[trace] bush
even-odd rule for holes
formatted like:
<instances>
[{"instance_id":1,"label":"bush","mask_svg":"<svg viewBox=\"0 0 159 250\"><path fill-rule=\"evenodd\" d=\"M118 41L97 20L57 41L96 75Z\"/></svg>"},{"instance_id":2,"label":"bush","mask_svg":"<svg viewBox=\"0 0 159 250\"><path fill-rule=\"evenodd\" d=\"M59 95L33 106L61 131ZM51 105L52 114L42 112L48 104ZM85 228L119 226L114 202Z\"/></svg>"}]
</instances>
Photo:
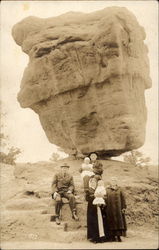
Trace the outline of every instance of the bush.
<instances>
[{"instance_id":1,"label":"bush","mask_svg":"<svg viewBox=\"0 0 159 250\"><path fill-rule=\"evenodd\" d=\"M0 154L0 162L7 164L14 165L18 155L19 153L20 155L21 151L20 149L9 145L9 136L5 134L3 130L4 130L5 127L4 122L1 122L0 127L1 130L0 135L0 143L1 149L3 152L1 150ZM0 120L4 120L6 113L2 112L0 112ZM0 110L2 106L1 100L0 103Z\"/></svg>"},{"instance_id":2,"label":"bush","mask_svg":"<svg viewBox=\"0 0 159 250\"><path fill-rule=\"evenodd\" d=\"M61 151L63 150L61 149L59 147L57 152L53 152L49 160L52 162L56 163L56 162L65 158L68 156L65 152Z\"/></svg>"},{"instance_id":3,"label":"bush","mask_svg":"<svg viewBox=\"0 0 159 250\"><path fill-rule=\"evenodd\" d=\"M15 165L15 160L16 162L17 155L21 153L20 149L12 147L8 149L10 150L9 151L8 153L0 152L0 162L7 164L14 165Z\"/></svg>"},{"instance_id":4,"label":"bush","mask_svg":"<svg viewBox=\"0 0 159 250\"><path fill-rule=\"evenodd\" d=\"M151 160L151 158L149 157L144 157L144 156L141 152L136 150L133 150L128 153L123 154L123 155L124 162L126 162L131 164L135 166L144 166L149 164Z\"/></svg>"},{"instance_id":5,"label":"bush","mask_svg":"<svg viewBox=\"0 0 159 250\"><path fill-rule=\"evenodd\" d=\"M53 162L56 162L61 159L60 154L58 153L52 153L51 158L49 160Z\"/></svg>"}]
</instances>

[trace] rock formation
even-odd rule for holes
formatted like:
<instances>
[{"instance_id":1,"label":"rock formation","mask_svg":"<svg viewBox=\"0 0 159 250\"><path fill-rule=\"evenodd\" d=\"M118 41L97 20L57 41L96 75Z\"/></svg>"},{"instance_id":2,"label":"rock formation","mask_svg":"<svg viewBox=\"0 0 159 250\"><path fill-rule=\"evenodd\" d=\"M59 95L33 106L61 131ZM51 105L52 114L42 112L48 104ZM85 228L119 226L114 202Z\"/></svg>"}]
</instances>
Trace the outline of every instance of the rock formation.
<instances>
[{"instance_id":1,"label":"rock formation","mask_svg":"<svg viewBox=\"0 0 159 250\"><path fill-rule=\"evenodd\" d=\"M146 113L144 90L151 87L151 80L149 76L149 63L147 55L148 51L144 43L145 35L144 29L138 23L135 16L125 8L121 7L110 7L96 12L87 14L72 12L56 17L44 19L35 17L29 17L16 24L13 28L12 34L17 44L21 46L23 51L29 55L30 60L22 79L20 91L18 95L18 100L23 108L29 107L35 111L39 116L41 124L50 142L60 147L66 152L70 154L82 153L87 154L94 151L98 152L102 156L108 155L112 156L121 154L123 152L138 148L143 145L145 137Z\"/></svg>"}]
</instances>

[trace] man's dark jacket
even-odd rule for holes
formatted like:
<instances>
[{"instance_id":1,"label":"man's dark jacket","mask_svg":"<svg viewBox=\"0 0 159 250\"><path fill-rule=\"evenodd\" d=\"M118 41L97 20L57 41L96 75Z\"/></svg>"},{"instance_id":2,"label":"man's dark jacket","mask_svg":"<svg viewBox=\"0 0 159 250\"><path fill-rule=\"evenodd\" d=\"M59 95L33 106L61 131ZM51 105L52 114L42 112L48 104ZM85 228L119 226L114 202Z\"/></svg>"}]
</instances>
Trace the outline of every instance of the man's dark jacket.
<instances>
[{"instance_id":1,"label":"man's dark jacket","mask_svg":"<svg viewBox=\"0 0 159 250\"><path fill-rule=\"evenodd\" d=\"M73 194L75 189L73 178L73 176L68 173L65 174L65 177L62 173L58 172L60 173L55 174L52 184L52 193L56 192L61 193L66 192L70 190Z\"/></svg>"}]
</instances>

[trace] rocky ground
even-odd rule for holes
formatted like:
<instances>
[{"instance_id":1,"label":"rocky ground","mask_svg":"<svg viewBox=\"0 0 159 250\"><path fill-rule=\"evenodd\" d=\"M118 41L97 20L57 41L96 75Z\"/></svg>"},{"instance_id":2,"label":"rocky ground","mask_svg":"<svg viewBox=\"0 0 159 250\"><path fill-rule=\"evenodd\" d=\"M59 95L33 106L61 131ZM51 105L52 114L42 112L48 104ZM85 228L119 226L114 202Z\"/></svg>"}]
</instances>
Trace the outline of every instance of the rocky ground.
<instances>
[{"instance_id":1,"label":"rocky ground","mask_svg":"<svg viewBox=\"0 0 159 250\"><path fill-rule=\"evenodd\" d=\"M49 219L54 213L54 205L51 199L51 193L50 188L52 179L55 172L59 168L61 161L54 163L41 162L33 164L18 164L15 166L1 164L1 248L4 249L68 249L100 248L123 249L157 249L158 240L157 236L158 228L157 191L158 186L157 173L157 167L153 166L148 168L134 167L121 162L107 160L103 161L104 169L103 179L106 185L112 175L118 176L120 184L124 190L126 195L127 205L128 206L126 215L128 227L128 233L126 238L124 238L122 243L113 243L93 244L86 241L86 203L84 200L82 182L78 170L81 164L81 160L76 160L69 158L64 160L70 165L70 172L73 174L77 191L77 205L80 221L75 223L72 219L68 205L64 205L62 212L62 217L63 223L59 226ZM67 231L64 231L64 226L66 222L68 226Z\"/></svg>"}]
</instances>

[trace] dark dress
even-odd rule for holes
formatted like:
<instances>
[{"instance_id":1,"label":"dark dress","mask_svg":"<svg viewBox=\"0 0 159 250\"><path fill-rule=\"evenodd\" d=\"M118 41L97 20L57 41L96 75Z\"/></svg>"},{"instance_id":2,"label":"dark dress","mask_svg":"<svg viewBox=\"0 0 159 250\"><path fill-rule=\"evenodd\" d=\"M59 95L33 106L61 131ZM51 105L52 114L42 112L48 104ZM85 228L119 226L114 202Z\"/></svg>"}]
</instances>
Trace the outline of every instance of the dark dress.
<instances>
[{"instance_id":1,"label":"dark dress","mask_svg":"<svg viewBox=\"0 0 159 250\"><path fill-rule=\"evenodd\" d=\"M116 190L110 187L108 188L107 189L107 199L106 204L107 202L106 211L106 218L105 231L106 229L110 238L113 236L126 236L126 232L127 228L126 224L125 215L121 210L126 208L126 204L124 195L121 189L122 188L117 187Z\"/></svg>"},{"instance_id":2,"label":"dark dress","mask_svg":"<svg viewBox=\"0 0 159 250\"><path fill-rule=\"evenodd\" d=\"M93 172L97 175L102 175L103 173L103 164L97 160L94 162L92 162L93 168Z\"/></svg>"},{"instance_id":3,"label":"dark dress","mask_svg":"<svg viewBox=\"0 0 159 250\"><path fill-rule=\"evenodd\" d=\"M89 187L89 191L87 195L87 199L88 203L87 208L87 239L93 242L100 242L105 240L105 237L100 237L99 234L98 219L97 210L97 206L92 204L95 197L94 196L95 189ZM103 222L104 225L105 223L105 208L104 206L100 206ZM96 187L98 180L96 178L92 177L89 179L93 179L96 183Z\"/></svg>"}]
</instances>

